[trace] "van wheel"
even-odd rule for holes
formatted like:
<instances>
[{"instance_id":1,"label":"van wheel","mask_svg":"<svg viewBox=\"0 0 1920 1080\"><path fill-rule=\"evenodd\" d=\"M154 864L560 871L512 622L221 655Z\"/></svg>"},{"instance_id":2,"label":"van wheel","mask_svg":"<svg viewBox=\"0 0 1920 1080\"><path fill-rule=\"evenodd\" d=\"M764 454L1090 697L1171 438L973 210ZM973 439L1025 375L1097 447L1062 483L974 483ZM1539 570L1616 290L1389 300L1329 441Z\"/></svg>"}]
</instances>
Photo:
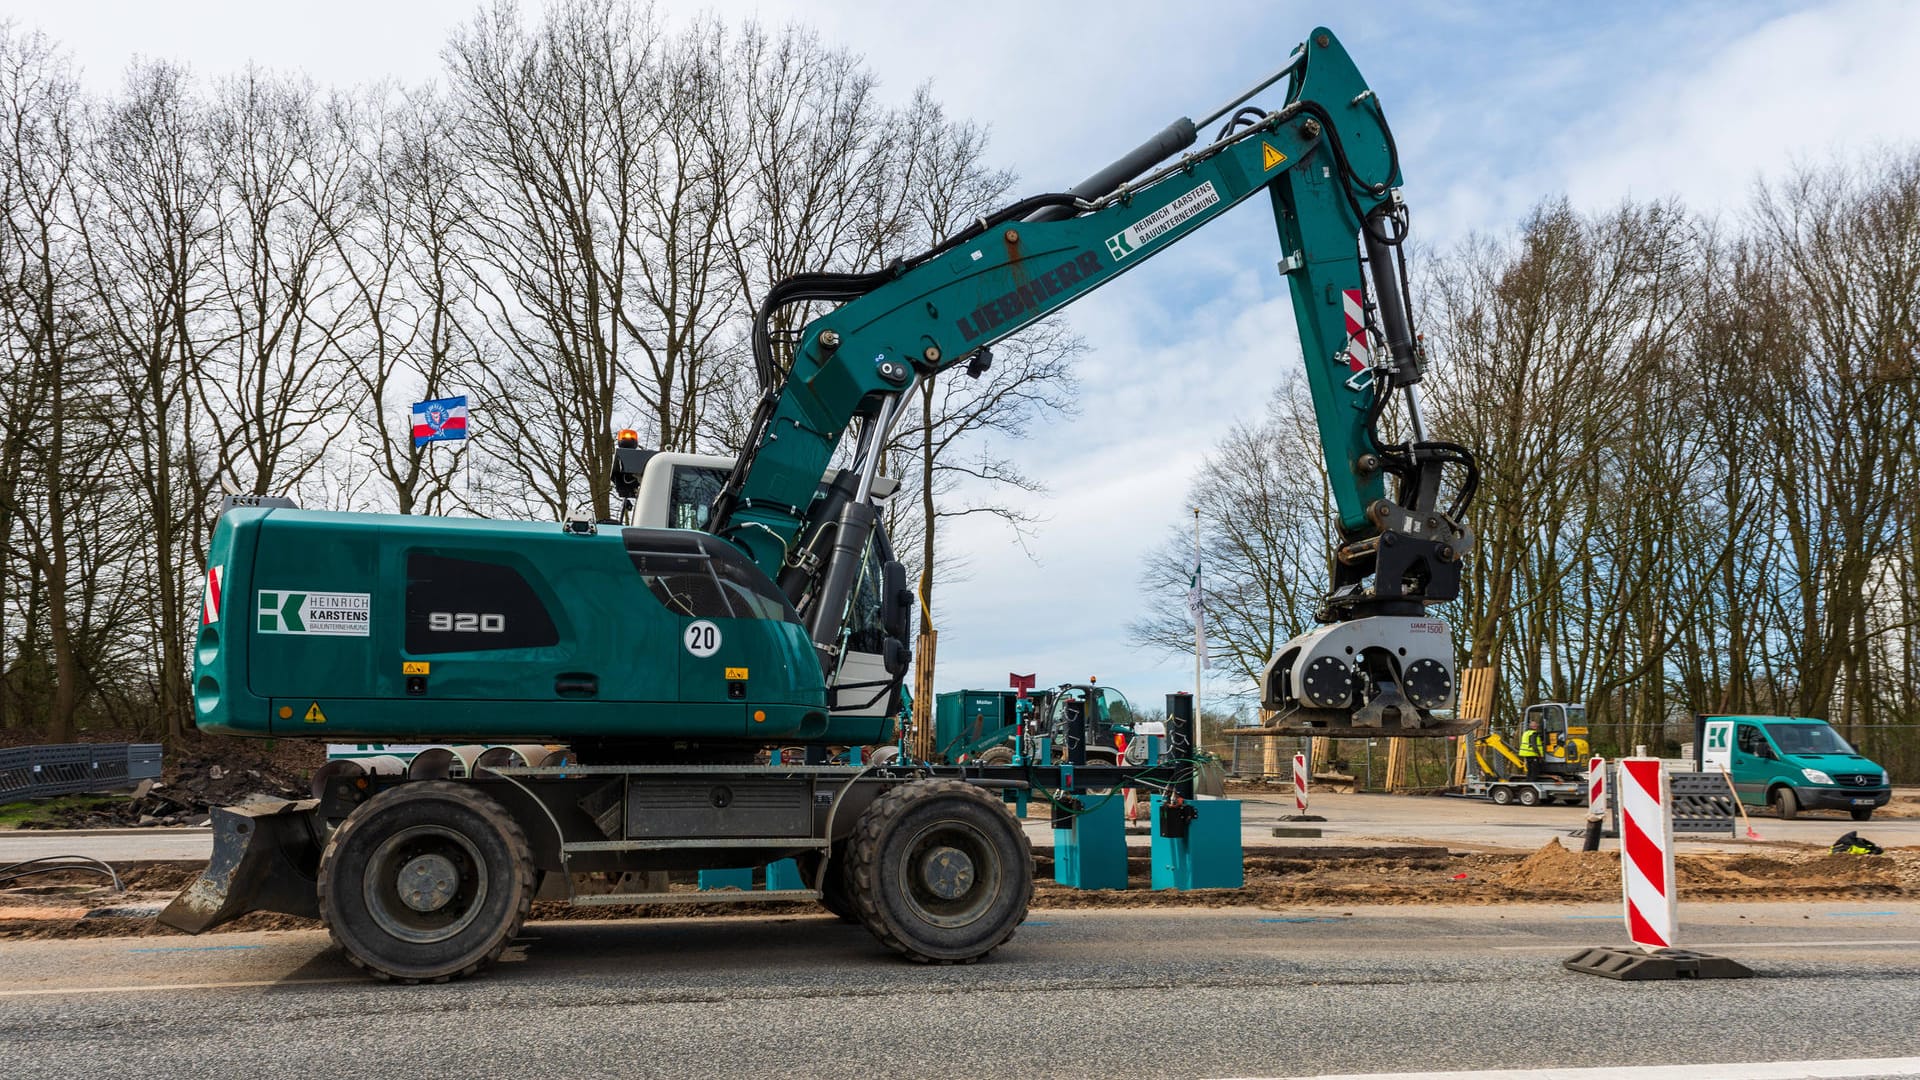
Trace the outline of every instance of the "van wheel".
<instances>
[{"instance_id":1,"label":"van wheel","mask_svg":"<svg viewBox=\"0 0 1920 1080\"><path fill-rule=\"evenodd\" d=\"M1508 805L1513 801L1513 793L1510 788L1503 786L1496 786L1490 790L1490 798L1494 804L1503 806Z\"/></svg>"},{"instance_id":2,"label":"van wheel","mask_svg":"<svg viewBox=\"0 0 1920 1080\"><path fill-rule=\"evenodd\" d=\"M1797 796L1791 788L1785 787L1779 787L1773 792L1772 803L1778 817L1783 820L1791 820L1795 819L1799 811Z\"/></svg>"},{"instance_id":3,"label":"van wheel","mask_svg":"<svg viewBox=\"0 0 1920 1080\"><path fill-rule=\"evenodd\" d=\"M1531 807L1539 804L1541 800L1541 795L1537 788L1529 787L1522 787L1518 793L1518 801L1523 806Z\"/></svg>"},{"instance_id":4,"label":"van wheel","mask_svg":"<svg viewBox=\"0 0 1920 1080\"><path fill-rule=\"evenodd\" d=\"M1850 808L1850 815L1853 821L1866 821L1870 820L1875 808L1868 807L1866 808Z\"/></svg>"}]
</instances>

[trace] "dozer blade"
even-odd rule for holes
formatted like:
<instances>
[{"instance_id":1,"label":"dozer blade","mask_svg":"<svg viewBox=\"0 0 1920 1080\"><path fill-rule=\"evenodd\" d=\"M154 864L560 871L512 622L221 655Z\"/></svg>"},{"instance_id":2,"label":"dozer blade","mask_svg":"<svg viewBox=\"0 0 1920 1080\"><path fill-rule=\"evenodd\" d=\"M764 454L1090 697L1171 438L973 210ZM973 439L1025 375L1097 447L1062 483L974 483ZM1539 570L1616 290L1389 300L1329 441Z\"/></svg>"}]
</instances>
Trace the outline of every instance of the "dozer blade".
<instances>
[{"instance_id":1,"label":"dozer blade","mask_svg":"<svg viewBox=\"0 0 1920 1080\"><path fill-rule=\"evenodd\" d=\"M270 911L314 918L319 917L316 884L325 831L317 813L318 800L251 803L231 808L216 808L212 814L214 845L208 868L157 916L160 923L195 935L252 911Z\"/></svg>"}]
</instances>

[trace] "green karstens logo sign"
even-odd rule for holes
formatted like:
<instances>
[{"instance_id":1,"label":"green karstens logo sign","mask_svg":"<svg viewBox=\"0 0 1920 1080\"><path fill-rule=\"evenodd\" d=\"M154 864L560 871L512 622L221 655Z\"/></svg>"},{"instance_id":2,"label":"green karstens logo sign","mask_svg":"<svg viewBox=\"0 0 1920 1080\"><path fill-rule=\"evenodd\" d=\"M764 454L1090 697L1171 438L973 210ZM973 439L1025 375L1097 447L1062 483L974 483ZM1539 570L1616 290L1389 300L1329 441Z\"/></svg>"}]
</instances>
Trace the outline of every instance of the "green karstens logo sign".
<instances>
[{"instance_id":1,"label":"green karstens logo sign","mask_svg":"<svg viewBox=\"0 0 1920 1080\"><path fill-rule=\"evenodd\" d=\"M1732 724L1711 724L1706 728L1707 748L1713 750L1729 750L1729 740L1732 730Z\"/></svg>"},{"instance_id":2,"label":"green karstens logo sign","mask_svg":"<svg viewBox=\"0 0 1920 1080\"><path fill-rule=\"evenodd\" d=\"M260 634L287 634L364 637L370 635L370 594L280 590L260 590L257 595L256 612L256 628Z\"/></svg>"}]
</instances>

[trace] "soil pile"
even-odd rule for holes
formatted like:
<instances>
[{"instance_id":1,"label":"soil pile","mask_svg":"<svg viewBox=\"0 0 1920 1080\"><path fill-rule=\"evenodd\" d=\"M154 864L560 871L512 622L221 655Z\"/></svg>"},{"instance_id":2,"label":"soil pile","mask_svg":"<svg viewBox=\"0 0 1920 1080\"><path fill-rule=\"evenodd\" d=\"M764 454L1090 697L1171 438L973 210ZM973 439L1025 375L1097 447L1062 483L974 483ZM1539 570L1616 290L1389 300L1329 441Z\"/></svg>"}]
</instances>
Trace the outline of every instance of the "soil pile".
<instances>
[{"instance_id":1,"label":"soil pile","mask_svg":"<svg viewBox=\"0 0 1920 1080\"><path fill-rule=\"evenodd\" d=\"M1037 850L1034 909L1240 906L1263 909L1329 908L1353 905L1500 904L1579 901L1619 903L1620 884L1616 854L1573 852L1555 840L1531 853L1449 852L1441 847L1384 849L1262 846L1248 849L1243 888L1187 892L1151 891L1151 866L1145 852L1129 860L1129 890L1080 891L1054 884L1051 851ZM1880 856L1851 856L1785 849L1734 854L1684 853L1675 860L1681 900L1741 901L1903 899L1920 896L1920 848L1902 848ZM115 894L99 879L77 874L50 875L0 892L0 938L170 934L152 916L204 867L198 862L121 863L127 893ZM577 908L544 900L533 905L533 920L713 916L812 916L821 910L812 902L749 903L720 908L668 905ZM256 912L215 931L312 928L316 921Z\"/></svg>"},{"instance_id":2,"label":"soil pile","mask_svg":"<svg viewBox=\"0 0 1920 1080\"><path fill-rule=\"evenodd\" d=\"M1500 883L1519 894L1534 896L1545 894L1585 894L1598 889L1611 889L1617 892L1620 886L1619 856L1612 852L1582 852L1569 850L1555 837L1500 877Z\"/></svg>"}]
</instances>

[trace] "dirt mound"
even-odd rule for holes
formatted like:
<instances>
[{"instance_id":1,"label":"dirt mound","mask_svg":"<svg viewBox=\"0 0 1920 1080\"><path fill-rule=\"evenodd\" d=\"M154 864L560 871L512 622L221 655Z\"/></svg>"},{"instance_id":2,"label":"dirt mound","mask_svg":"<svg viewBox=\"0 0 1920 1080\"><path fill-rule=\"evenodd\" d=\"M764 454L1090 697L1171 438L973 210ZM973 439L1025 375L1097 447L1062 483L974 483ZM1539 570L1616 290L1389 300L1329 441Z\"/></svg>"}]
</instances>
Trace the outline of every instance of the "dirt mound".
<instances>
[{"instance_id":1,"label":"dirt mound","mask_svg":"<svg viewBox=\"0 0 1920 1080\"><path fill-rule=\"evenodd\" d=\"M1513 890L1531 895L1543 892L1580 891L1609 888L1618 891L1620 880L1618 854L1610 852L1580 852L1569 850L1555 837L1502 875L1499 883Z\"/></svg>"}]
</instances>

